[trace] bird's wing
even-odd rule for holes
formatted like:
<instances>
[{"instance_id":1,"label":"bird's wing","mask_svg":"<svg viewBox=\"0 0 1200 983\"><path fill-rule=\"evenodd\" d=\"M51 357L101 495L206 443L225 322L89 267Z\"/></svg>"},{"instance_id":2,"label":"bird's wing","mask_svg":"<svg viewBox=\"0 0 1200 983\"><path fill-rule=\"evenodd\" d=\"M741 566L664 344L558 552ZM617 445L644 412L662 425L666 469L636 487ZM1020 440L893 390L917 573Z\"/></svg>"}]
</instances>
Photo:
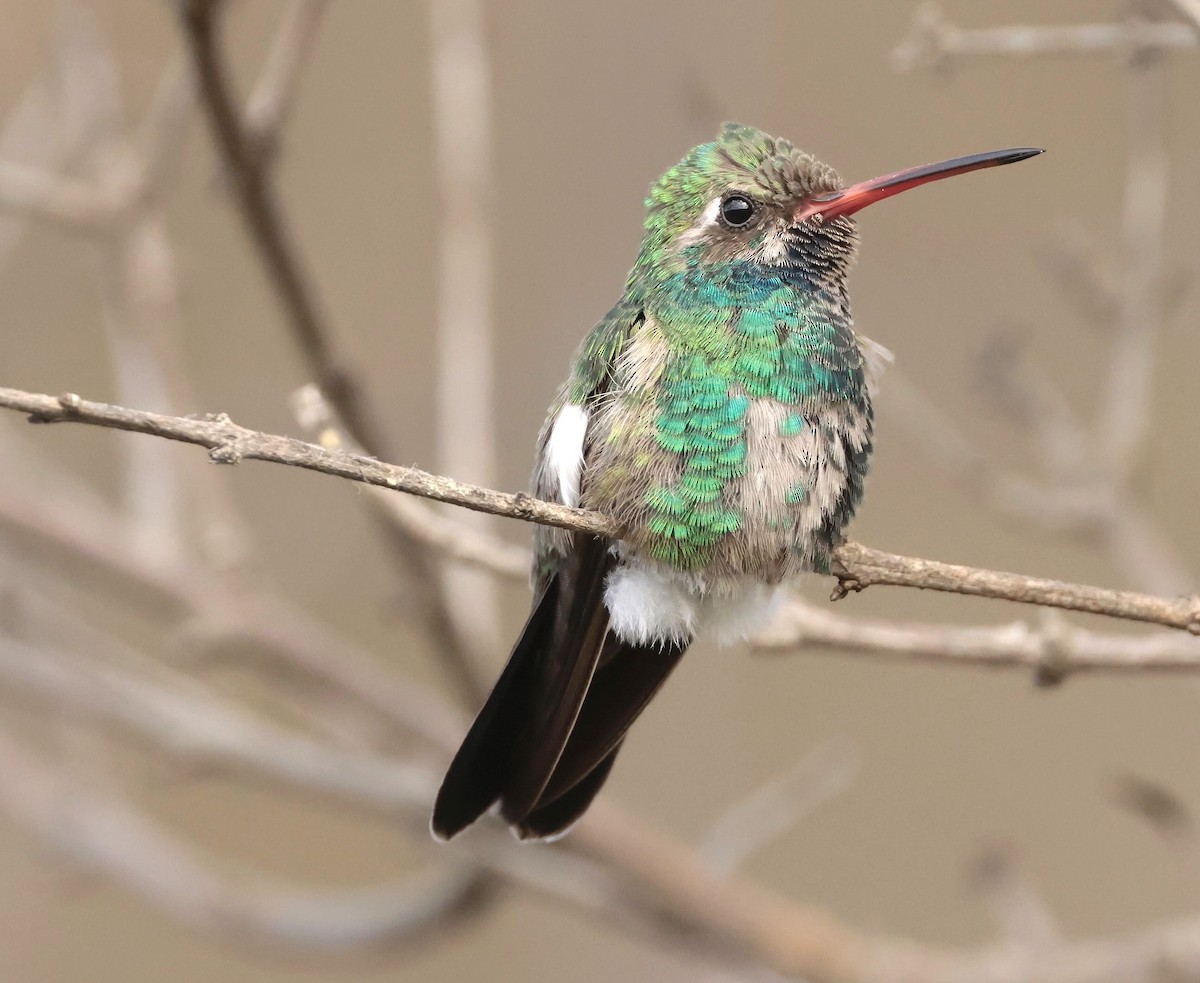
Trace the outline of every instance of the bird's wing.
<instances>
[{"instance_id":1,"label":"bird's wing","mask_svg":"<svg viewBox=\"0 0 1200 983\"><path fill-rule=\"evenodd\" d=\"M588 535L538 529L534 577L536 592L534 608L501 676L447 771L435 804L432 825L435 835L449 839L499 799L504 818L516 826L534 810L568 741L599 660L609 621L603 600L604 580L614 560L605 541ZM592 409L611 390L616 359L641 315L636 306L622 301L590 332L576 358L576 367L539 438L538 464L533 475L535 495L573 505L588 450L595 440Z\"/></svg>"}]
</instances>

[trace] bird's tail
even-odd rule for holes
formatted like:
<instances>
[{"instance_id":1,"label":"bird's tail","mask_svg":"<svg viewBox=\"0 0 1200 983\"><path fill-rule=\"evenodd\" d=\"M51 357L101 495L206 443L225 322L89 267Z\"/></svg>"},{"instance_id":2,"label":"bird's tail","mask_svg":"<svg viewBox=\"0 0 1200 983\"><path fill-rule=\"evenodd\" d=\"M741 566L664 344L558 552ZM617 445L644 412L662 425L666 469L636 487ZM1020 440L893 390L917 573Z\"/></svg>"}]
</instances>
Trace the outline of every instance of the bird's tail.
<instances>
[{"instance_id":1,"label":"bird's tail","mask_svg":"<svg viewBox=\"0 0 1200 983\"><path fill-rule=\"evenodd\" d=\"M607 778L627 730L661 686L686 648L686 644L631 645L610 634L603 593L605 579L614 562L605 541L579 534L569 557L542 591L500 677L451 764L437 796L431 826L435 837L449 840L498 801L501 815L522 839L550 839L562 834L585 812Z\"/></svg>"}]
</instances>

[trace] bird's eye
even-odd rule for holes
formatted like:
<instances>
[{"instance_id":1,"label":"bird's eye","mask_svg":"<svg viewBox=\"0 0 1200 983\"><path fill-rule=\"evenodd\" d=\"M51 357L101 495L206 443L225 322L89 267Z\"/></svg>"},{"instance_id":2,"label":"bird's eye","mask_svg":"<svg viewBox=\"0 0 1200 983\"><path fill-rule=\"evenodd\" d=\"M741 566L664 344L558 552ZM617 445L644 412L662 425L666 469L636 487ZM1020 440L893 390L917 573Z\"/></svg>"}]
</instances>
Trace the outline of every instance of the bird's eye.
<instances>
[{"instance_id":1,"label":"bird's eye","mask_svg":"<svg viewBox=\"0 0 1200 983\"><path fill-rule=\"evenodd\" d=\"M756 204L743 194L730 194L722 200L720 208L721 218L725 224L732 228L740 228L746 226L754 217L756 210Z\"/></svg>"}]
</instances>

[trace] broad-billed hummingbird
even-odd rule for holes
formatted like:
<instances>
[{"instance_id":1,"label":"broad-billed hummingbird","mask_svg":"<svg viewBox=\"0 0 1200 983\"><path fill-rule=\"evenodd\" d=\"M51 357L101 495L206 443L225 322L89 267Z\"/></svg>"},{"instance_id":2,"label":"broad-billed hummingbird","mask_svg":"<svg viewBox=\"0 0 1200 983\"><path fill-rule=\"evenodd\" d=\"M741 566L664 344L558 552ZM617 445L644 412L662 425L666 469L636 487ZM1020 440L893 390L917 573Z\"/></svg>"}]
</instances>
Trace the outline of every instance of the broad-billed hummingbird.
<instances>
[{"instance_id":1,"label":"broad-billed hummingbird","mask_svg":"<svg viewBox=\"0 0 1200 983\"><path fill-rule=\"evenodd\" d=\"M539 498L604 513L624 531L611 540L539 526L535 535L533 609L498 681L449 768L436 801L431 827L437 838L451 838L493 805L521 839L553 839L582 816L608 776L625 734L695 638L741 639L769 618L783 584L803 571L825 571L861 498L873 442L872 377L887 351L854 332L846 281L859 241L853 213L876 201L940 178L1033 157L1038 149L1011 149L952 159L845 187L833 169L782 140L745 125L728 123L714 141L695 147L651 187L640 250L620 300L586 336L541 431L531 486Z\"/></svg>"}]
</instances>

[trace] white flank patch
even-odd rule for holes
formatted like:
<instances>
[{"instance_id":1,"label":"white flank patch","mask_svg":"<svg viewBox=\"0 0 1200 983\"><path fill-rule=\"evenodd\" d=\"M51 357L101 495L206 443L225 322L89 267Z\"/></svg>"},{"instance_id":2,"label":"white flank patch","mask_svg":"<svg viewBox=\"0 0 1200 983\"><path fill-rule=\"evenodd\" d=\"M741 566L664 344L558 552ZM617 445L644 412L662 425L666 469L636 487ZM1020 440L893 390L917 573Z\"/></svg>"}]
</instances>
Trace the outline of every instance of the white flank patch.
<instances>
[{"instance_id":1,"label":"white flank patch","mask_svg":"<svg viewBox=\"0 0 1200 983\"><path fill-rule=\"evenodd\" d=\"M631 644L660 644L670 641L688 642L692 638L696 619L698 599L688 586L675 577L644 566L620 566L610 574L605 589L605 603L610 615L610 629L622 640Z\"/></svg>"},{"instance_id":2,"label":"white flank patch","mask_svg":"<svg viewBox=\"0 0 1200 983\"><path fill-rule=\"evenodd\" d=\"M578 507L580 478L583 464L583 449L589 414L584 407L568 403L560 409L555 419L546 447L546 465L549 473L557 483L561 502L570 507Z\"/></svg>"}]
</instances>

